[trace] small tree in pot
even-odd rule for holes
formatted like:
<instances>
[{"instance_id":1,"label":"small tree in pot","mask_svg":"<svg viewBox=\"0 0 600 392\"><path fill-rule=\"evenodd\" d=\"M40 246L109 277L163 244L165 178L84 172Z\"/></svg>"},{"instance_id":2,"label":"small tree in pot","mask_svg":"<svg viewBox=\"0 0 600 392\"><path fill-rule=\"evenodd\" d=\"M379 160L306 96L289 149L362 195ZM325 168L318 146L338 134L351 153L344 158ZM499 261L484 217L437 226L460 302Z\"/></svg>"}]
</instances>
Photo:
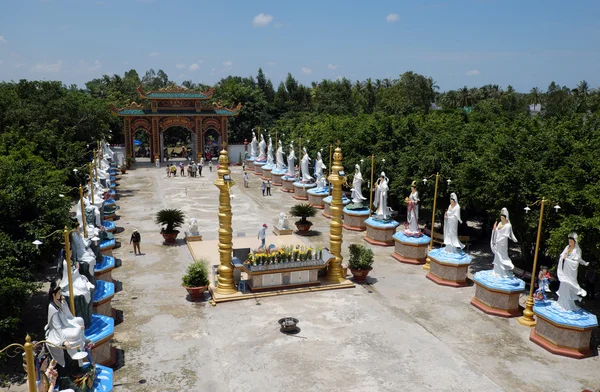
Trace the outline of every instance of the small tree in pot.
<instances>
[{"instance_id":1,"label":"small tree in pot","mask_svg":"<svg viewBox=\"0 0 600 392\"><path fill-rule=\"evenodd\" d=\"M165 227L161 227L161 234L162 234L166 244L175 244L177 236L180 232L175 228L181 227L184 222L185 215L181 210L177 209L162 209L156 213L155 223Z\"/></svg>"},{"instance_id":2,"label":"small tree in pot","mask_svg":"<svg viewBox=\"0 0 600 392\"><path fill-rule=\"evenodd\" d=\"M208 271L205 260L201 259L188 266L186 273L182 278L182 286L185 287L191 299L201 299L209 284Z\"/></svg>"},{"instance_id":3,"label":"small tree in pot","mask_svg":"<svg viewBox=\"0 0 600 392\"><path fill-rule=\"evenodd\" d=\"M359 244L353 244L349 246L350 257L349 260L348 267L353 275L356 282L365 282L368 274L372 269L372 265L374 261L374 256L372 250L363 246Z\"/></svg>"},{"instance_id":4,"label":"small tree in pot","mask_svg":"<svg viewBox=\"0 0 600 392\"><path fill-rule=\"evenodd\" d=\"M296 220L295 224L298 230L298 234L303 235L307 234L310 230L313 223L307 220L307 218L316 216L317 210L313 206L307 203L302 203L293 206L290 211L290 215L294 217L298 217L301 219L297 221Z\"/></svg>"}]
</instances>

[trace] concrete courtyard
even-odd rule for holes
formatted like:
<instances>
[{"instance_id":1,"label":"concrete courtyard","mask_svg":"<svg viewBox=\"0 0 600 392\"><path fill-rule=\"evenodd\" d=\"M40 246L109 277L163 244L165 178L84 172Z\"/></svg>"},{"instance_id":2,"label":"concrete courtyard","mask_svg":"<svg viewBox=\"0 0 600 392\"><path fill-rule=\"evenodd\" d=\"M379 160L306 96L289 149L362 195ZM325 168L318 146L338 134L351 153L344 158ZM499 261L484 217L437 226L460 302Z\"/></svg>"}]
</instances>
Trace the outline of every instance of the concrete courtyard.
<instances>
[{"instance_id":1,"label":"concrete courtyard","mask_svg":"<svg viewBox=\"0 0 600 392\"><path fill-rule=\"evenodd\" d=\"M218 174L205 167L201 178L167 178L164 170L148 165L127 172L120 181L118 202L120 219L116 223L125 230L116 236L123 243L112 255L122 260L122 266L113 271L113 278L123 284L113 301L113 307L123 312L123 322L116 327L114 346L124 351L124 364L115 373L115 391L426 391L579 391L585 388L600 389L600 358L576 360L553 355L529 341L529 329L519 325L516 320L488 316L469 304L475 287L453 289L436 285L425 278L425 271L419 266L401 264L390 257L393 248L371 246L362 240L363 233L344 231L344 258L350 243L362 243L374 249L376 259L368 284L348 289L272 297L212 305L207 302L189 302L180 279L193 258L181 236L178 246L164 246L153 216L161 208L181 208L186 214L186 220L197 218L204 241L217 241L218 189L212 184ZM234 167L232 176L236 183L232 198L234 242L255 239L260 225L267 222L270 233L280 211L287 211L297 201L274 186L271 197L261 197L259 177L250 173L250 189L243 188L241 167ZM329 221L320 214L312 220L321 235L294 239L316 246L328 246ZM297 335L283 335L276 320L286 316L298 317L301 330ZM142 234L142 256L134 256L129 240L133 227Z\"/></svg>"}]
</instances>

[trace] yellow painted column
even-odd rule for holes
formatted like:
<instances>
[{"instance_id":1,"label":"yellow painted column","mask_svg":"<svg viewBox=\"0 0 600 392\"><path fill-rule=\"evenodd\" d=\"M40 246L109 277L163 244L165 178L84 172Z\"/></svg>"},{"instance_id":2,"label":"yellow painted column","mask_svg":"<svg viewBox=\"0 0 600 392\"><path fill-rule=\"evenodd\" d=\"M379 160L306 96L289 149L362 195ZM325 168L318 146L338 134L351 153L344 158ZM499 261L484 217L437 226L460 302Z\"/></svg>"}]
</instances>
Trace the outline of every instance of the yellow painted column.
<instances>
[{"instance_id":1,"label":"yellow painted column","mask_svg":"<svg viewBox=\"0 0 600 392\"><path fill-rule=\"evenodd\" d=\"M224 176L230 177L231 173L228 166L228 154L225 148L220 152L219 161L218 179L213 183L220 190L219 199L219 211L218 215L219 221L219 244L220 264L218 268L219 273L217 286L214 291L219 294L232 294L238 292L233 279L232 253L232 212L230 200L230 186L234 185L234 181L225 182Z\"/></svg>"},{"instance_id":2,"label":"yellow painted column","mask_svg":"<svg viewBox=\"0 0 600 392\"><path fill-rule=\"evenodd\" d=\"M342 163L342 153L340 147L336 147L333 157L333 164L331 168L331 173L328 180L333 187L331 206L330 237L330 251L336 258L328 265L327 278L328 280L336 283L340 283L346 280L342 272L342 260L341 249L343 240L342 235L342 214L343 210L342 195L342 185L345 181L345 178L339 176L339 172L344 170Z\"/></svg>"}]
</instances>

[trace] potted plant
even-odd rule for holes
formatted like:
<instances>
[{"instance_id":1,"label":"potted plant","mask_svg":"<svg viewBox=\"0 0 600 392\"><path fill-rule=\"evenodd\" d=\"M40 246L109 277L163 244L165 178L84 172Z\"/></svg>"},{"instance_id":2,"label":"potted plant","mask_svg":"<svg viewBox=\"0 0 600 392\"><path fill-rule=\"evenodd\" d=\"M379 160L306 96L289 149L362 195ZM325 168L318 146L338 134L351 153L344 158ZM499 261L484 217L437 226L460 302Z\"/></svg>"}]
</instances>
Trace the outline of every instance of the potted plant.
<instances>
[{"instance_id":1,"label":"potted plant","mask_svg":"<svg viewBox=\"0 0 600 392\"><path fill-rule=\"evenodd\" d=\"M184 222L185 215L181 210L177 209L162 209L156 213L155 223L165 227L161 227L161 234L162 234L166 244L175 244L177 236L180 232L175 228L181 227Z\"/></svg>"},{"instance_id":2,"label":"potted plant","mask_svg":"<svg viewBox=\"0 0 600 392\"><path fill-rule=\"evenodd\" d=\"M238 165L242 165L243 161L242 157L242 153L240 152L239 151L238 161Z\"/></svg>"},{"instance_id":3,"label":"potted plant","mask_svg":"<svg viewBox=\"0 0 600 392\"><path fill-rule=\"evenodd\" d=\"M120 166L120 170L122 174L125 174L127 169L127 165L123 164Z\"/></svg>"},{"instance_id":4,"label":"potted plant","mask_svg":"<svg viewBox=\"0 0 600 392\"><path fill-rule=\"evenodd\" d=\"M182 285L187 291L191 299L198 299L202 298L204 292L206 291L209 284L208 270L206 266L206 263L202 258L188 266L186 273L182 278Z\"/></svg>"},{"instance_id":5,"label":"potted plant","mask_svg":"<svg viewBox=\"0 0 600 392\"><path fill-rule=\"evenodd\" d=\"M313 206L307 203L301 203L293 206L290 211L290 215L294 217L298 217L301 219L297 221L296 220L295 224L298 230L298 234L303 235L307 234L310 230L313 223L307 220L307 218L316 216L317 210Z\"/></svg>"},{"instance_id":6,"label":"potted plant","mask_svg":"<svg viewBox=\"0 0 600 392\"><path fill-rule=\"evenodd\" d=\"M130 169L132 164L134 163L134 159L131 157L127 157L126 160L126 168L129 169Z\"/></svg>"},{"instance_id":7,"label":"potted plant","mask_svg":"<svg viewBox=\"0 0 600 392\"><path fill-rule=\"evenodd\" d=\"M365 282L368 274L372 269L372 265L374 261L374 256L372 250L363 246L359 244L352 244L349 248L350 256L348 264L348 267L353 275L356 282Z\"/></svg>"}]
</instances>

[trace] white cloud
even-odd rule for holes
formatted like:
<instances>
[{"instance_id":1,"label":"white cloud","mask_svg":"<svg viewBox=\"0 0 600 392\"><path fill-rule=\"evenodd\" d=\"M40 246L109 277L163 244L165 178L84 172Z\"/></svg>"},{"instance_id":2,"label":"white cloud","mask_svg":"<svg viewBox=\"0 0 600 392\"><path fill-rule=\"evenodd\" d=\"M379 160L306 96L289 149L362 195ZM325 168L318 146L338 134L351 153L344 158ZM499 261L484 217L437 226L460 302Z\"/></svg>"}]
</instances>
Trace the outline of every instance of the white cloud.
<instances>
[{"instance_id":1,"label":"white cloud","mask_svg":"<svg viewBox=\"0 0 600 392\"><path fill-rule=\"evenodd\" d=\"M199 60L195 63L202 64L204 63L204 60L202 59L200 60Z\"/></svg>"},{"instance_id":2,"label":"white cloud","mask_svg":"<svg viewBox=\"0 0 600 392\"><path fill-rule=\"evenodd\" d=\"M263 13L260 13L253 18L253 22L252 23L254 27L262 27L266 26L273 20L273 16L271 15L267 15Z\"/></svg>"},{"instance_id":3,"label":"white cloud","mask_svg":"<svg viewBox=\"0 0 600 392\"><path fill-rule=\"evenodd\" d=\"M196 63L194 63L189 66L189 70L190 72L194 72L198 70L201 67Z\"/></svg>"},{"instance_id":4,"label":"white cloud","mask_svg":"<svg viewBox=\"0 0 600 392\"><path fill-rule=\"evenodd\" d=\"M18 69L23 67L28 64L25 63L16 63L14 67L15 69L16 67Z\"/></svg>"},{"instance_id":5,"label":"white cloud","mask_svg":"<svg viewBox=\"0 0 600 392\"><path fill-rule=\"evenodd\" d=\"M59 60L55 63L49 63L45 62L34 65L31 69L32 72L49 73L55 73L59 72L62 68L64 64L63 60Z\"/></svg>"},{"instance_id":6,"label":"white cloud","mask_svg":"<svg viewBox=\"0 0 600 392\"><path fill-rule=\"evenodd\" d=\"M223 66L227 67L231 67L233 64L234 63L230 60L228 60L222 63L223 65Z\"/></svg>"},{"instance_id":7,"label":"white cloud","mask_svg":"<svg viewBox=\"0 0 600 392\"><path fill-rule=\"evenodd\" d=\"M153 52L152 52L148 55L151 57L155 57L159 56L160 53L155 51Z\"/></svg>"},{"instance_id":8,"label":"white cloud","mask_svg":"<svg viewBox=\"0 0 600 392\"><path fill-rule=\"evenodd\" d=\"M124 65L128 65L130 63L128 61L124 61Z\"/></svg>"},{"instance_id":9,"label":"white cloud","mask_svg":"<svg viewBox=\"0 0 600 392\"><path fill-rule=\"evenodd\" d=\"M177 64L176 63L176 68L179 69L183 69L187 66L185 64L181 63Z\"/></svg>"},{"instance_id":10,"label":"white cloud","mask_svg":"<svg viewBox=\"0 0 600 392\"><path fill-rule=\"evenodd\" d=\"M183 73L179 75L178 78L180 80L186 79L185 78L186 75Z\"/></svg>"},{"instance_id":11,"label":"white cloud","mask_svg":"<svg viewBox=\"0 0 600 392\"><path fill-rule=\"evenodd\" d=\"M0 36L0 43L5 43L8 41L3 37L5 36Z\"/></svg>"},{"instance_id":12,"label":"white cloud","mask_svg":"<svg viewBox=\"0 0 600 392\"><path fill-rule=\"evenodd\" d=\"M334 70L338 68L338 65L328 64L328 68L332 70Z\"/></svg>"},{"instance_id":13,"label":"white cloud","mask_svg":"<svg viewBox=\"0 0 600 392\"><path fill-rule=\"evenodd\" d=\"M465 73L466 76L475 76L480 75L480 71L478 70L470 70Z\"/></svg>"},{"instance_id":14,"label":"white cloud","mask_svg":"<svg viewBox=\"0 0 600 392\"><path fill-rule=\"evenodd\" d=\"M268 60L267 65L272 66L278 65L277 64L277 63L273 61L269 61Z\"/></svg>"},{"instance_id":15,"label":"white cloud","mask_svg":"<svg viewBox=\"0 0 600 392\"><path fill-rule=\"evenodd\" d=\"M386 20L388 23L392 23L398 21L399 19L399 15L395 13L390 13L392 14L387 15Z\"/></svg>"},{"instance_id":16,"label":"white cloud","mask_svg":"<svg viewBox=\"0 0 600 392\"><path fill-rule=\"evenodd\" d=\"M307 74L312 74L312 69L306 67L302 67L301 69L302 73Z\"/></svg>"},{"instance_id":17,"label":"white cloud","mask_svg":"<svg viewBox=\"0 0 600 392\"><path fill-rule=\"evenodd\" d=\"M88 66L88 70L92 71L99 70L101 68L101 64L100 64L99 60L95 60L93 64L89 67Z\"/></svg>"}]
</instances>

